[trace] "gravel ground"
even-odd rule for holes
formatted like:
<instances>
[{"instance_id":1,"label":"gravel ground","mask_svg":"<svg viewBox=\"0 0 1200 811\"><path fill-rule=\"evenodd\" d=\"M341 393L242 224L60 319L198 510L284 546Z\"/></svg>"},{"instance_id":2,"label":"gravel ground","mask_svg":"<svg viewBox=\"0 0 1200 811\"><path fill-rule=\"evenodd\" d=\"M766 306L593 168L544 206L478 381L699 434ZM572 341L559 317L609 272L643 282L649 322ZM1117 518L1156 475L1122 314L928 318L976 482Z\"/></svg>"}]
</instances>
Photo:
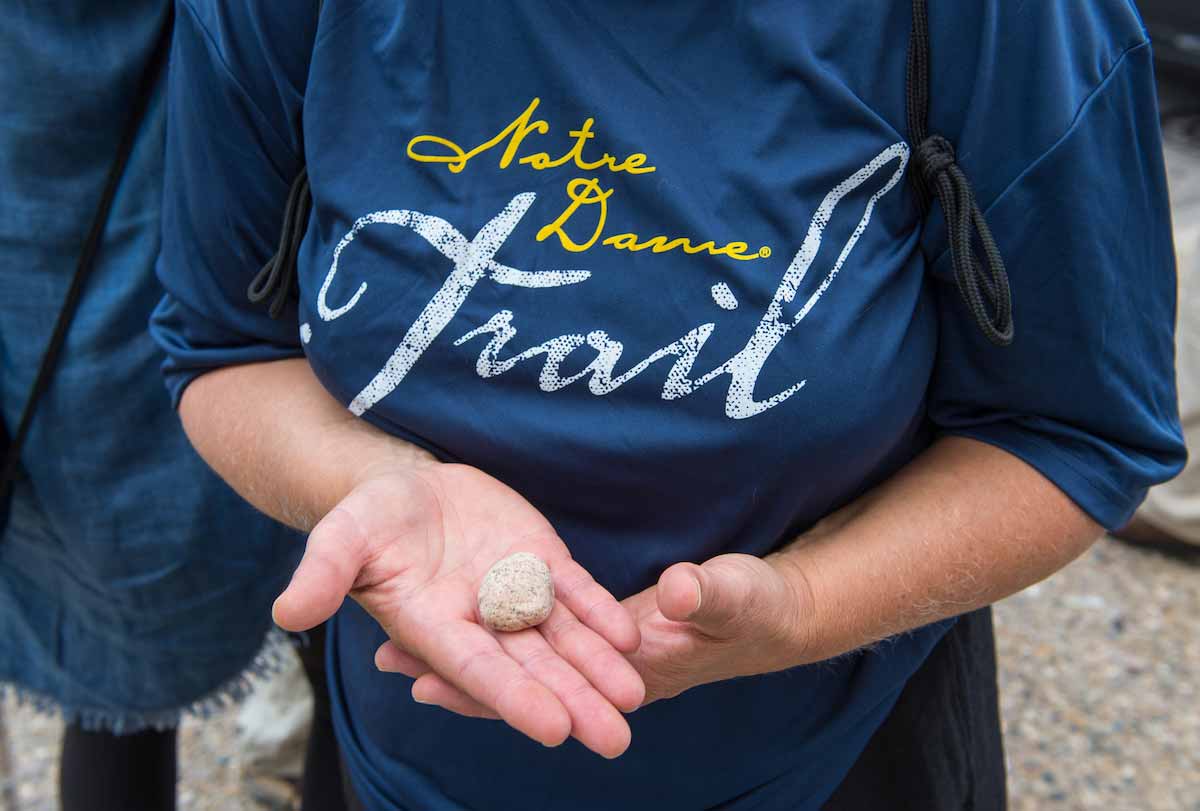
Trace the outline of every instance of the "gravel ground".
<instances>
[{"instance_id":1,"label":"gravel ground","mask_svg":"<svg viewBox=\"0 0 1200 811\"><path fill-rule=\"evenodd\" d=\"M1106 539L1058 575L998 605L996 615L1002 703L1009 766L1010 808L1015 811L1053 808L1068 811L1200 811L1200 569ZM181 738L180 811L262 811L242 795L233 737L236 713L231 709L205 723L185 722ZM7 698L2 705L8 736L9 779L0 779L0 811L55 811L56 762L61 725ZM1172 137L1167 146L1180 268L1200 273L1200 147L1186 146Z\"/></svg>"},{"instance_id":2,"label":"gravel ground","mask_svg":"<svg viewBox=\"0 0 1200 811\"><path fill-rule=\"evenodd\" d=\"M1200 609L1200 569L1106 539L1058 575L1001 603L996 612L1002 710L1009 767L1010 809L1017 811L1052 808L1121 811L1200 811L1200 647L1196 643Z\"/></svg>"}]
</instances>

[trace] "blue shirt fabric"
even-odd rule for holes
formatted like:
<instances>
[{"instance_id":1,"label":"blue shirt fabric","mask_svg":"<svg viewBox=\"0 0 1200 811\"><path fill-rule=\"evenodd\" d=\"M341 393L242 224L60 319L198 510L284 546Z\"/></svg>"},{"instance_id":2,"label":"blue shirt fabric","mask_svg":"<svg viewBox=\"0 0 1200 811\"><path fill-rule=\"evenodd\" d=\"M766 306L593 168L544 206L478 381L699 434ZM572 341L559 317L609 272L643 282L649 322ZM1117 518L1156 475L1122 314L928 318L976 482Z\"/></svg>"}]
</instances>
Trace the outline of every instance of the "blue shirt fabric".
<instances>
[{"instance_id":1,"label":"blue shirt fabric","mask_svg":"<svg viewBox=\"0 0 1200 811\"><path fill-rule=\"evenodd\" d=\"M160 384L161 352L147 332L147 320L163 292L153 272L160 242L165 104L161 86L152 99L115 197L97 260L67 337L56 374L39 407L23 452L10 518L0 539L0 681L84 724L125 731L174 724L185 709L206 710L240 693L271 628L269 606L289 575L302 546L295 534L249 509L194 453ZM166 7L157 0L31 2L6 5L0 35L0 287L0 403L10 431L17 423L72 277L142 71L158 37Z\"/></svg>"},{"instance_id":2,"label":"blue shirt fabric","mask_svg":"<svg viewBox=\"0 0 1200 811\"><path fill-rule=\"evenodd\" d=\"M1135 10L1127 1L933 4L931 128L954 141L1010 267L1017 338L1011 348L992 347L977 330L954 285L940 211L923 224L909 187L904 98L910 5L853 0L832 7L783 3L325 2L319 16L271 3L182 2L171 79L162 277L168 292L154 317L175 399L192 378L215 366L304 355L332 395L378 428L504 480L546 514L581 563L620 598L650 585L668 564L734 551L763 555L896 471L940 434L955 433L1003 447L1032 464L1105 527L1124 523L1151 484L1173 475L1183 460L1172 373L1173 259L1149 48ZM815 809L834 788L946 626L942 622L833 662L698 688L632 714L633 746L620 760L605 762L572 743L547 751L503 727L412 704L408 679L374 672L371 655L383 636L361 609L347 604L332 629L330 664L338 731L355 785L370 809L526 808ZM306 162L315 205L300 254L298 303L277 321L245 300L246 285L275 248L287 186Z\"/></svg>"}]
</instances>

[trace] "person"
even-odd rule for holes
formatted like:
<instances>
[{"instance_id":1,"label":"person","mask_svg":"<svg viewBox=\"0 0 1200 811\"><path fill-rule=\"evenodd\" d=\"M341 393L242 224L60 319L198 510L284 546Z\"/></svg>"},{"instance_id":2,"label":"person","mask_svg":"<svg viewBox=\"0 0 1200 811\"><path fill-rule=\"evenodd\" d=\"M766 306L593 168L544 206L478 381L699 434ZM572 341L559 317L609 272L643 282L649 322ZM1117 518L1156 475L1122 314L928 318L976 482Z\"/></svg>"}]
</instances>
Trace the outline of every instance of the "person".
<instances>
[{"instance_id":1,"label":"person","mask_svg":"<svg viewBox=\"0 0 1200 811\"><path fill-rule=\"evenodd\" d=\"M39 709L60 712L65 721L58 781L62 811L160 811L176 807L177 727L184 715L203 717L241 697L270 672L283 635L271 625L269 606L298 558L295 532L248 508L193 452L160 385L161 354L145 325L162 292L154 274L162 193L165 105L159 80L141 121L55 375L35 411L0 542L0 681ZM0 49L6 56L0 87L6 110L0 121L0 401L8 433L15 433L126 125L138 100L140 78L160 41L165 48L172 7L158 1L11 3L0 26Z\"/></svg>"},{"instance_id":2,"label":"person","mask_svg":"<svg viewBox=\"0 0 1200 811\"><path fill-rule=\"evenodd\" d=\"M331 616L328 665L335 724L353 802L366 809L638 809L1003 808L995 700L988 709L989 603L1049 575L1130 516L1149 485L1173 475L1183 460L1171 367L1174 278L1149 43L1130 2L931 4L899 4L447 2L280 4L181 0L171 75L160 301L151 328L167 352L166 380L192 443L226 480L261 509L309 533L301 562L273 609L283 628L306 628ZM515 633L488 632L476 616L476 589L491 564L515 551L537 554L550 566L557 600L545 624Z\"/></svg>"}]
</instances>

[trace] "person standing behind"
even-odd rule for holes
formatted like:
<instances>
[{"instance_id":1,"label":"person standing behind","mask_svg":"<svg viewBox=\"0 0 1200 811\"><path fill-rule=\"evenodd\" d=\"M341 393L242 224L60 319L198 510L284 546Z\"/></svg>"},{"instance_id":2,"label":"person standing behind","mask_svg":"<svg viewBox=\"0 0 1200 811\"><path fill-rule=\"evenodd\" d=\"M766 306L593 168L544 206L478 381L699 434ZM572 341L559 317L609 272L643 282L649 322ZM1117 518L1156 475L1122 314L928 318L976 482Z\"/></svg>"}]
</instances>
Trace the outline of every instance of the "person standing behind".
<instances>
[{"instance_id":1,"label":"person standing behind","mask_svg":"<svg viewBox=\"0 0 1200 811\"><path fill-rule=\"evenodd\" d=\"M248 676L268 665L264 643L272 629L269 606L295 565L300 546L294 533L249 508L212 473L189 446L159 382L160 352L146 332L147 317L161 294L152 269L158 253L165 113L160 78L149 102L115 195L100 247L49 389L40 400L26 441L0 545L0 680L41 709L59 709L66 720L60 776L63 811L162 811L175 807L176 725L187 711L202 715L249 690ZM162 0L117 0L107 2L21 0L7 6L0 25L0 191L0 402L9 436L15 433L125 126L156 44L169 34L172 6Z\"/></svg>"}]
</instances>

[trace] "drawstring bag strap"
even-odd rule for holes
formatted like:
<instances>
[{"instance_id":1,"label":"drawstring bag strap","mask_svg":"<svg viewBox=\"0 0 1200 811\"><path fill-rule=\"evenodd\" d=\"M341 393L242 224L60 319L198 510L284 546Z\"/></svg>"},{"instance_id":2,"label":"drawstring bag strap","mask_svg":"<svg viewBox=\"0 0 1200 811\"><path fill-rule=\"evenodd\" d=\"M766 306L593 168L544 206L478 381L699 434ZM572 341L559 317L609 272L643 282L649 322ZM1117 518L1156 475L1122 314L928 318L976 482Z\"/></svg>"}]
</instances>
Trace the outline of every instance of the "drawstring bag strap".
<instances>
[{"instance_id":1,"label":"drawstring bag strap","mask_svg":"<svg viewBox=\"0 0 1200 811\"><path fill-rule=\"evenodd\" d=\"M930 46L926 0L913 0L913 18L907 68L907 117L915 170L911 175L923 217L927 213L934 197L940 202L945 216L951 259L959 292L983 334L996 346L1010 345L1014 335L1010 285L1004 262L987 223L977 204L971 184L957 163L954 147L942 135L928 133ZM974 241L976 237L983 250L982 262L976 255Z\"/></svg>"},{"instance_id":2,"label":"drawstring bag strap","mask_svg":"<svg viewBox=\"0 0 1200 811\"><path fill-rule=\"evenodd\" d=\"M291 186L286 204L277 251L258 272L247 288L247 297L251 303L257 304L269 300L268 312L272 319L279 319L290 298L298 297L297 264L299 251L308 223L312 207L312 196L306 166L302 166ZM319 16L323 1L317 0L317 12Z\"/></svg>"},{"instance_id":3,"label":"drawstring bag strap","mask_svg":"<svg viewBox=\"0 0 1200 811\"><path fill-rule=\"evenodd\" d=\"M1004 346L1013 340L1011 296L1006 267L976 200L970 183L958 165L952 145L943 136L928 134L929 78L929 41L926 0L913 0L913 20L907 70L907 104L909 137L914 146L913 158L916 170L912 175L923 215L928 211L932 197L936 196L945 214L952 262L959 291L984 335L994 344ZM253 304L269 300L269 314L275 319L281 315L290 297L296 295L296 261L313 201L306 171L301 170L292 185L285 210L278 251L255 276L246 293ZM977 236L985 254L982 263L977 256L972 243Z\"/></svg>"}]
</instances>

